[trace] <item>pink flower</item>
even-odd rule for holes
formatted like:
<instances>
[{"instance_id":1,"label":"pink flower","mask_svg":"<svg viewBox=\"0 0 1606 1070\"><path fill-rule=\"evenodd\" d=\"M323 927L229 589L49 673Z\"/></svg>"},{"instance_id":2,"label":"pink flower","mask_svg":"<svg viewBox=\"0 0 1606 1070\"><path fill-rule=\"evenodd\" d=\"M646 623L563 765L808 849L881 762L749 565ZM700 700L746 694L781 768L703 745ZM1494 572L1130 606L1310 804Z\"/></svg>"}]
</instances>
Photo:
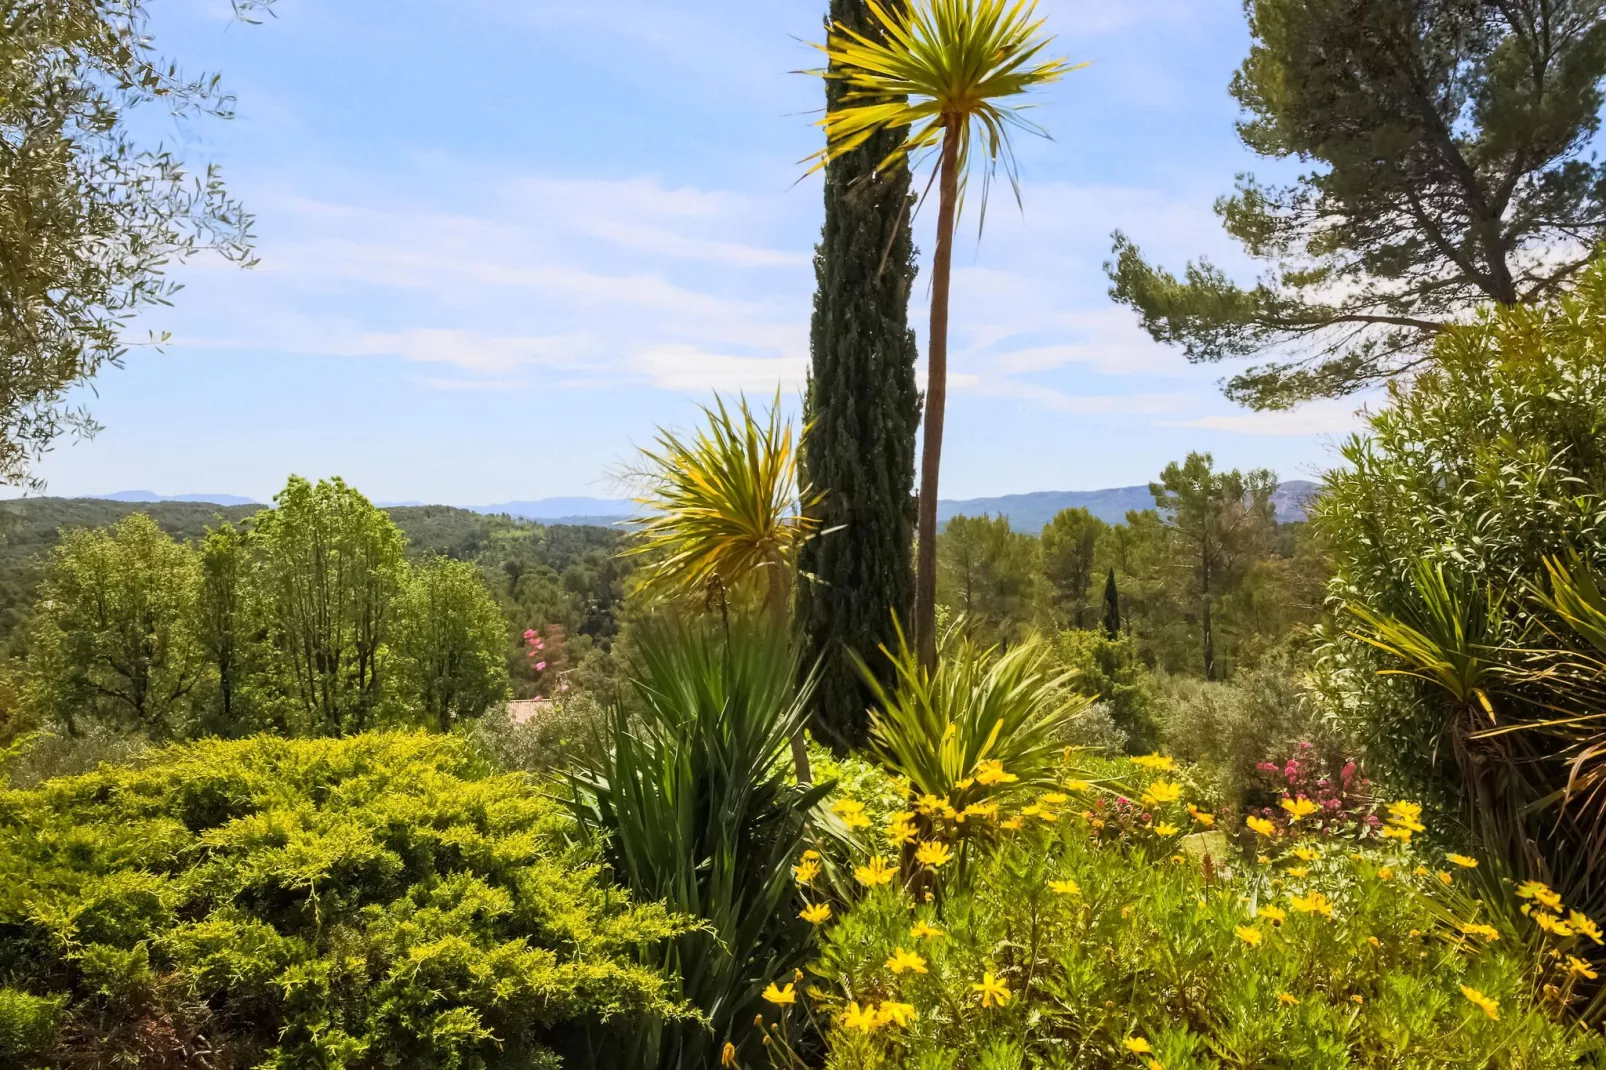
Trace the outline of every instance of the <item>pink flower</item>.
<instances>
[{"instance_id":1,"label":"pink flower","mask_svg":"<svg viewBox=\"0 0 1606 1070\"><path fill-rule=\"evenodd\" d=\"M547 665L546 661L538 661L534 667L536 671L544 671Z\"/></svg>"},{"instance_id":2,"label":"pink flower","mask_svg":"<svg viewBox=\"0 0 1606 1070\"><path fill-rule=\"evenodd\" d=\"M523 638L527 640L535 638L537 636L537 632L533 629L527 629L523 634Z\"/></svg>"},{"instance_id":3,"label":"pink flower","mask_svg":"<svg viewBox=\"0 0 1606 1070\"><path fill-rule=\"evenodd\" d=\"M561 692L566 692L569 688L569 684L565 682L560 684L558 690Z\"/></svg>"}]
</instances>

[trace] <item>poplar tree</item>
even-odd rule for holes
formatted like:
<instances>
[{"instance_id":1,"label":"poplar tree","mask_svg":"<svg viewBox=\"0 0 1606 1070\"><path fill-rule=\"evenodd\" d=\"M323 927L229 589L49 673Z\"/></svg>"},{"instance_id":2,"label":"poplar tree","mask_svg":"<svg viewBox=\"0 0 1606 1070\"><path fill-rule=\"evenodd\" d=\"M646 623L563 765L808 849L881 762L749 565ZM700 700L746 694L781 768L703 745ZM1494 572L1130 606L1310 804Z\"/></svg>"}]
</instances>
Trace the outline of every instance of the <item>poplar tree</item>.
<instances>
[{"instance_id":1,"label":"poplar tree","mask_svg":"<svg viewBox=\"0 0 1606 1070\"><path fill-rule=\"evenodd\" d=\"M877 672L888 671L887 661L874 653L879 645L896 648L894 615L906 625L913 600L914 459L921 404L915 372L917 346L907 319L908 300L916 271L909 222L912 200L908 162L901 157L876 170L904 139L904 127L880 130L854 149L832 159L825 167L825 221L815 257L817 284L811 327L812 362L806 405L808 431L802 443L807 481L824 496L815 511L826 534L803 545L798 565L806 577L799 590L798 615L806 647L805 666L821 661L813 729L834 747L860 745L867 735L870 694L843 652L853 649ZM881 33L864 0L830 0L830 21L873 37ZM842 79L824 79L828 109L840 108L848 88Z\"/></svg>"}]
</instances>

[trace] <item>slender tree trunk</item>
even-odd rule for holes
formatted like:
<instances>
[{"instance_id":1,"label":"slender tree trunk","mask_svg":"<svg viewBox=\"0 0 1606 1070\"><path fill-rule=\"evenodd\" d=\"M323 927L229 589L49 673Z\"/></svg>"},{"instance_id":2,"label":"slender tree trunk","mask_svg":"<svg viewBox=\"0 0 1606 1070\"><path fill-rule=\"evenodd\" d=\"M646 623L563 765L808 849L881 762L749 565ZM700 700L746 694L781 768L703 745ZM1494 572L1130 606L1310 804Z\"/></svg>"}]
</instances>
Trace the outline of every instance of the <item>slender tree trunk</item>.
<instances>
[{"instance_id":1,"label":"slender tree trunk","mask_svg":"<svg viewBox=\"0 0 1606 1070\"><path fill-rule=\"evenodd\" d=\"M915 624L919 665L928 672L935 670L937 651L935 628L937 513L938 486L946 393L946 359L952 243L957 195L959 130L953 117L946 121L939 176L939 207L932 272L932 289L928 346L928 381L925 399L921 473L918 507Z\"/></svg>"},{"instance_id":2,"label":"slender tree trunk","mask_svg":"<svg viewBox=\"0 0 1606 1070\"><path fill-rule=\"evenodd\" d=\"M1214 661L1213 632L1212 628L1209 553L1207 548L1202 555L1202 590L1203 602L1202 621L1204 669L1206 681L1215 680Z\"/></svg>"},{"instance_id":3,"label":"slender tree trunk","mask_svg":"<svg viewBox=\"0 0 1606 1070\"><path fill-rule=\"evenodd\" d=\"M766 609L770 615L773 627L784 634L790 625L788 611L790 604L790 564L782 561L771 561L766 594ZM805 741L805 730L801 729L791 738L791 746L798 783L802 785L812 784L812 774Z\"/></svg>"}]
</instances>

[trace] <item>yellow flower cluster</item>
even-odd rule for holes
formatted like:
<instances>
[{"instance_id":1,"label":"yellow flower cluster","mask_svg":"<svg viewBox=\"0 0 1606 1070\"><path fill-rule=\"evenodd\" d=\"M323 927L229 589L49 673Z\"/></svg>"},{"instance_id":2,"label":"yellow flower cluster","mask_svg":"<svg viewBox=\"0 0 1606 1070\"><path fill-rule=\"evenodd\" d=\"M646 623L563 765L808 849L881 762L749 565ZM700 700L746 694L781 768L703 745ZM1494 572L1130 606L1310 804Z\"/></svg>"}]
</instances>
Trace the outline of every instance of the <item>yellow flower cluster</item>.
<instances>
[{"instance_id":1,"label":"yellow flower cluster","mask_svg":"<svg viewBox=\"0 0 1606 1070\"><path fill-rule=\"evenodd\" d=\"M880 854L873 856L868 865L855 868L854 874L857 881L867 887L875 887L889 884L897 874L897 867L892 865Z\"/></svg>"},{"instance_id":2,"label":"yellow flower cluster","mask_svg":"<svg viewBox=\"0 0 1606 1070\"><path fill-rule=\"evenodd\" d=\"M1297 822L1318 812L1320 808L1315 802L1303 796L1296 798L1283 798L1278 806L1290 815L1290 819Z\"/></svg>"},{"instance_id":3,"label":"yellow flower cluster","mask_svg":"<svg viewBox=\"0 0 1606 1070\"><path fill-rule=\"evenodd\" d=\"M1388 806L1389 814L1387 825L1381 830L1384 837L1409 843L1414 833L1424 832L1425 828L1420 821L1422 810L1421 804L1408 801L1397 801Z\"/></svg>"},{"instance_id":4,"label":"yellow flower cluster","mask_svg":"<svg viewBox=\"0 0 1606 1070\"><path fill-rule=\"evenodd\" d=\"M851 798L843 798L836 801L832 807L832 811L838 815L842 821L850 830L854 829L867 828L871 824L870 819L864 812L864 803Z\"/></svg>"},{"instance_id":5,"label":"yellow flower cluster","mask_svg":"<svg viewBox=\"0 0 1606 1070\"><path fill-rule=\"evenodd\" d=\"M911 1004L888 1000L872 1006L868 1005L861 1007L857 1001L848 1004L839 1019L843 1027L867 1033L886 1025L906 1026L917 1017L916 1008Z\"/></svg>"},{"instance_id":6,"label":"yellow flower cluster","mask_svg":"<svg viewBox=\"0 0 1606 1070\"><path fill-rule=\"evenodd\" d=\"M895 949L893 955L886 960L886 968L895 975L910 972L921 974L927 973L927 960L919 955L900 947Z\"/></svg>"},{"instance_id":7,"label":"yellow flower cluster","mask_svg":"<svg viewBox=\"0 0 1606 1070\"><path fill-rule=\"evenodd\" d=\"M1152 772L1174 772L1177 768L1177 764L1173 758L1155 753L1131 758L1132 763Z\"/></svg>"}]
</instances>

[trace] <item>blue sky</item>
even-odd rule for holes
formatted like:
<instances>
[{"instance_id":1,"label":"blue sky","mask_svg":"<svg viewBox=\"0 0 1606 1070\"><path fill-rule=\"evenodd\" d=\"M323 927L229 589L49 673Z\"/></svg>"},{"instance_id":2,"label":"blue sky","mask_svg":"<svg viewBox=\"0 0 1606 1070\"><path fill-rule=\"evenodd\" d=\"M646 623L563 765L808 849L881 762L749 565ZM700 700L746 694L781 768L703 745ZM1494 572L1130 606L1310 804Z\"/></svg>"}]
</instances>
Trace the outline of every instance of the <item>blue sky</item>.
<instances>
[{"instance_id":1,"label":"blue sky","mask_svg":"<svg viewBox=\"0 0 1606 1070\"><path fill-rule=\"evenodd\" d=\"M193 68L219 69L239 99L237 119L174 132L192 159L213 158L256 215L261 265L248 272L208 259L181 268L184 292L140 325L173 333L164 351L137 348L85 398L106 429L93 441L61 444L40 469L54 495L126 489L271 495L290 473L343 476L374 498L468 504L556 495L617 493L608 477L659 424L687 425L713 390L797 394L806 372L813 247L821 220L820 185L797 162L818 147L819 82L791 72L813 64L823 0L387 0L282 0L263 26L233 23L223 0L159 0L152 5L158 45ZM1353 402L1322 403L1286 414L1248 414L1219 397L1220 367L1195 368L1139 331L1132 313L1109 302L1102 265L1117 226L1171 268L1202 252L1243 275L1251 270L1221 232L1210 205L1253 160L1236 141L1227 81L1248 47L1240 6L1223 0L1040 0L1059 53L1093 63L1042 94L1035 115L1054 140L1018 139L1026 210L996 198L979 244L971 217L957 246L944 498L1143 483L1190 449L1209 449L1224 466L1272 466L1285 478L1308 476L1331 462L1333 441L1355 423ZM910 319L924 325L926 288L921 274ZM929 251L930 212L916 224L919 244Z\"/></svg>"}]
</instances>

